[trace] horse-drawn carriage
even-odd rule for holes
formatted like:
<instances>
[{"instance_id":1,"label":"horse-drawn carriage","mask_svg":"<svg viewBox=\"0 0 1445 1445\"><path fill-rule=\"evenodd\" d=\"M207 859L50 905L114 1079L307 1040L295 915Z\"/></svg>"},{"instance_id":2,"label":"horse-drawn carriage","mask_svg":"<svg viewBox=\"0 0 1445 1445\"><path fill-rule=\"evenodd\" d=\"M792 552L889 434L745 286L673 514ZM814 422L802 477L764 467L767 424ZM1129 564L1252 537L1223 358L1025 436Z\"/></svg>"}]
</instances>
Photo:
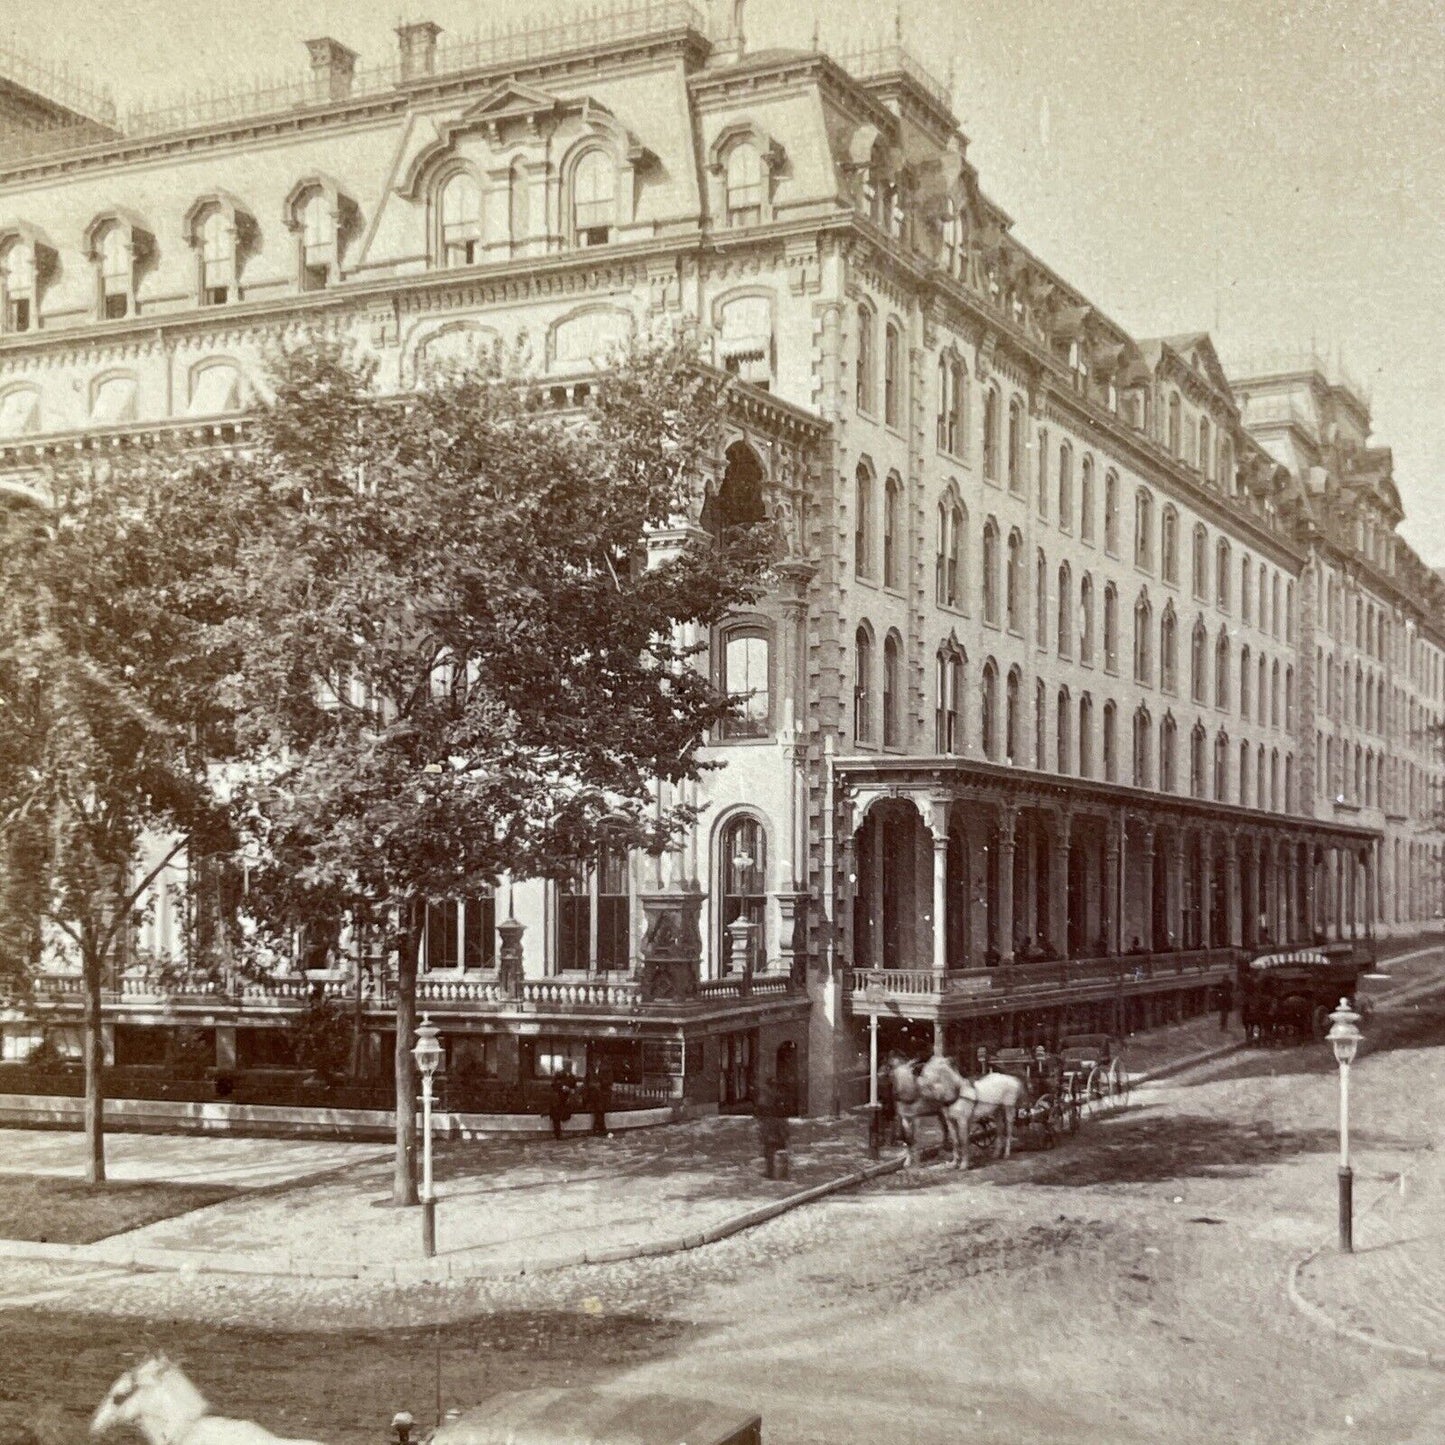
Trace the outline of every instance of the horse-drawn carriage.
<instances>
[{"instance_id":1,"label":"horse-drawn carriage","mask_svg":"<svg viewBox=\"0 0 1445 1445\"><path fill-rule=\"evenodd\" d=\"M1356 962L1352 950L1348 957L1333 957L1321 948L1267 951L1239 964L1238 973L1241 1018L1247 1042L1259 1044L1325 1037L1329 1024L1329 1015L1341 998L1355 998L1364 965ZM1360 1001L1356 1006L1368 1013L1368 1001Z\"/></svg>"},{"instance_id":2,"label":"horse-drawn carriage","mask_svg":"<svg viewBox=\"0 0 1445 1445\"><path fill-rule=\"evenodd\" d=\"M1130 1091L1129 1077L1115 1040L1109 1034L1078 1034L1064 1036L1059 1044L1065 1078L1072 1091L1083 1104L1096 1111L1105 1106L1120 1108L1127 1106Z\"/></svg>"},{"instance_id":3,"label":"horse-drawn carriage","mask_svg":"<svg viewBox=\"0 0 1445 1445\"><path fill-rule=\"evenodd\" d=\"M1001 1121L1007 1136L1010 1121L1014 1129L1027 1135L1036 1132L1045 1148L1052 1148L1060 1135L1078 1132L1083 1102L1078 1086L1078 1075L1066 1073L1062 1055L1051 1055L1041 1046L1032 1051L1022 1048L1003 1048L990 1053L982 1048L978 1054L982 1074L1001 1073L1018 1080L1023 1089L1010 1119L999 1120L1000 1111L976 1117L971 1139L975 1147L995 1151Z\"/></svg>"}]
</instances>

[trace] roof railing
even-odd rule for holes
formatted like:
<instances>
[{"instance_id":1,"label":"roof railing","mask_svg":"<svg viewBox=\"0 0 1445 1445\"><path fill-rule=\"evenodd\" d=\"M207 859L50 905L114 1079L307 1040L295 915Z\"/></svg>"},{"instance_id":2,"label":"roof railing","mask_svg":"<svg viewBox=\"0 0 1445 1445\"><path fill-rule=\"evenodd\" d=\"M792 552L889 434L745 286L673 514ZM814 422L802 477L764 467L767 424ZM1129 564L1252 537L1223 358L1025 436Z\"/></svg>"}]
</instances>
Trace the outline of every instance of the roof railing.
<instances>
[{"instance_id":1,"label":"roof railing","mask_svg":"<svg viewBox=\"0 0 1445 1445\"><path fill-rule=\"evenodd\" d=\"M108 90L94 86L72 75L67 67L41 62L19 50L12 40L0 40L0 82L7 80L39 97L84 119L105 126L114 127L117 118L115 104Z\"/></svg>"}]
</instances>

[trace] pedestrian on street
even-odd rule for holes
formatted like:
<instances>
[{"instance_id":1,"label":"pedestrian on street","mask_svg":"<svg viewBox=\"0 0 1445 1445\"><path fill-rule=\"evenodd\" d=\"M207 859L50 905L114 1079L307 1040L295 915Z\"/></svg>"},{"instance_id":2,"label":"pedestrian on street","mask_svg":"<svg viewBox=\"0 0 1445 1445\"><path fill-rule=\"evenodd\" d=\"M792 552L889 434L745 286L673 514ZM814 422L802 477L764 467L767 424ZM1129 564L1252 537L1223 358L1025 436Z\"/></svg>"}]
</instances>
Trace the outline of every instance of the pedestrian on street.
<instances>
[{"instance_id":1,"label":"pedestrian on street","mask_svg":"<svg viewBox=\"0 0 1445 1445\"><path fill-rule=\"evenodd\" d=\"M571 1102L576 1083L570 1064L564 1064L563 1068L553 1076L551 1088L552 1092L549 1114L555 1139L562 1139L563 1126L571 1117Z\"/></svg>"},{"instance_id":2,"label":"pedestrian on street","mask_svg":"<svg viewBox=\"0 0 1445 1445\"><path fill-rule=\"evenodd\" d=\"M775 1078L768 1076L759 1089L754 1104L754 1110L758 1125L759 1141L763 1157L764 1175L770 1180L778 1177L778 1155L788 1148L788 1127L779 1090Z\"/></svg>"},{"instance_id":3,"label":"pedestrian on street","mask_svg":"<svg viewBox=\"0 0 1445 1445\"><path fill-rule=\"evenodd\" d=\"M611 1061L604 1057L599 1064L593 1093L592 1132L595 1136L603 1136L607 1135L606 1115L611 1110L613 1083L613 1073Z\"/></svg>"},{"instance_id":4,"label":"pedestrian on street","mask_svg":"<svg viewBox=\"0 0 1445 1445\"><path fill-rule=\"evenodd\" d=\"M1227 973L1220 981L1216 990L1216 1004L1218 1009L1220 1032L1227 1031L1234 1004L1234 990L1233 981Z\"/></svg>"}]
</instances>

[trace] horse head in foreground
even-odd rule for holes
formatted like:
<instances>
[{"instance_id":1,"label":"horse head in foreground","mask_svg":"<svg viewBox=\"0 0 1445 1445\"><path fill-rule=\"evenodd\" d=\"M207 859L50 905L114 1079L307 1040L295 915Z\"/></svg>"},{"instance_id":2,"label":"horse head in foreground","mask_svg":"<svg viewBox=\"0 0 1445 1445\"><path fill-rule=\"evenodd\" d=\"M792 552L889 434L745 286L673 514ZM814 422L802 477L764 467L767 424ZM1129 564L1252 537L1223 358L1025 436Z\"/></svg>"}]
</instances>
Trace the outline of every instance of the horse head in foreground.
<instances>
[{"instance_id":1,"label":"horse head in foreground","mask_svg":"<svg viewBox=\"0 0 1445 1445\"><path fill-rule=\"evenodd\" d=\"M139 1429L151 1445L320 1445L314 1441L284 1440L255 1423L211 1415L206 1401L180 1368L163 1356L153 1357L127 1371L115 1382L91 1421L91 1434L97 1436L125 1424Z\"/></svg>"}]
</instances>

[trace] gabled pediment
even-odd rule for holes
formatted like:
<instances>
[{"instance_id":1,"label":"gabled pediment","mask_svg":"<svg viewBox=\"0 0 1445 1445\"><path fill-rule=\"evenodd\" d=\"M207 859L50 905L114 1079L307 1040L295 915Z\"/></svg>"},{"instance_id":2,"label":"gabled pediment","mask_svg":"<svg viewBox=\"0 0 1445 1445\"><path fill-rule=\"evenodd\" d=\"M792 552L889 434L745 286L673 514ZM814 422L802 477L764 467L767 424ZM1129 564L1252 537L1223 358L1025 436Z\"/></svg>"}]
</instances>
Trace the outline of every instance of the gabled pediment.
<instances>
[{"instance_id":1,"label":"gabled pediment","mask_svg":"<svg viewBox=\"0 0 1445 1445\"><path fill-rule=\"evenodd\" d=\"M1232 388L1212 341L1207 333L1200 332L1186 337L1169 338L1170 344L1195 373L1203 378L1211 388L1232 399Z\"/></svg>"},{"instance_id":2,"label":"gabled pediment","mask_svg":"<svg viewBox=\"0 0 1445 1445\"><path fill-rule=\"evenodd\" d=\"M463 122L505 115L526 115L557 110L566 103L558 96L514 81L508 81L482 97L464 111L461 118Z\"/></svg>"}]
</instances>

